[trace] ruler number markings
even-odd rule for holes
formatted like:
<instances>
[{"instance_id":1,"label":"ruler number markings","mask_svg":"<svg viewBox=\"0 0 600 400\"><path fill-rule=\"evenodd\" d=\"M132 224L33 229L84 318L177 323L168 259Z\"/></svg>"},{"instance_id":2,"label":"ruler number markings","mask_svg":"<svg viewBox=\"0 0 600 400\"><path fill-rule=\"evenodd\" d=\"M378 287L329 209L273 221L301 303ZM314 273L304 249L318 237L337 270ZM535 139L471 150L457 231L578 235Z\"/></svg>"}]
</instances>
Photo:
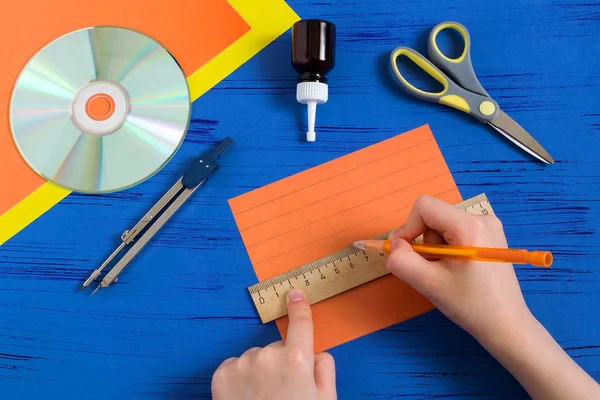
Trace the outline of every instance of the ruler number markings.
<instances>
[{"instance_id":1,"label":"ruler number markings","mask_svg":"<svg viewBox=\"0 0 600 400\"><path fill-rule=\"evenodd\" d=\"M287 280L290 292L294 287L290 280L294 278L300 281L299 277L303 277L304 285L299 284L308 296L311 304L319 302L388 274L385 264L388 256L380 252L378 258L376 253L368 253L355 249L347 248L338 252L314 261L252 286L248 288L263 323L269 322L287 314L287 306L285 300L288 290L283 284ZM455 205L461 210L478 215L494 214L486 196L482 194ZM376 237L380 239L386 239L389 232ZM281 296L275 286L278 282L282 291ZM272 286L274 291L267 291ZM331 263L332 269L328 268Z\"/></svg>"}]
</instances>

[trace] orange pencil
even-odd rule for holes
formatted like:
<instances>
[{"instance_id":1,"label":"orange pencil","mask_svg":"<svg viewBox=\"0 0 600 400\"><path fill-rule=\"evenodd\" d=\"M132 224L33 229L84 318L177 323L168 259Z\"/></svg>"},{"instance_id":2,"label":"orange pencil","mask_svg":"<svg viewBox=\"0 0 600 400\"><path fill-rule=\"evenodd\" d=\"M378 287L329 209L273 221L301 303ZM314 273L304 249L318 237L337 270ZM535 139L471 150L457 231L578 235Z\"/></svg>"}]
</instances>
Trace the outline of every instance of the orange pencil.
<instances>
[{"instance_id":1,"label":"orange pencil","mask_svg":"<svg viewBox=\"0 0 600 400\"><path fill-rule=\"evenodd\" d=\"M494 262L507 262L515 264L529 264L542 267L548 267L552 264L553 258L551 252L545 251L531 251L520 249L492 248L469 246L440 245L426 244L411 244L414 251L426 258L441 258L451 260L468 260ZM353 246L361 250L384 253L390 253L391 249L391 241L387 240L361 240L353 243Z\"/></svg>"}]
</instances>

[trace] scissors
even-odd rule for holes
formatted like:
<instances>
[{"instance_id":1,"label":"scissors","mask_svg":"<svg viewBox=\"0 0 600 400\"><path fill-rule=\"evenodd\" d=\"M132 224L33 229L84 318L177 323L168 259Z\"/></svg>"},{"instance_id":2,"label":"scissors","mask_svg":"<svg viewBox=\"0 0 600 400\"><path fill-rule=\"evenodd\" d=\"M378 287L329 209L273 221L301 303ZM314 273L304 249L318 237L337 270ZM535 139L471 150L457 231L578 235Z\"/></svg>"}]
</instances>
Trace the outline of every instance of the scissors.
<instances>
[{"instance_id":1,"label":"scissors","mask_svg":"<svg viewBox=\"0 0 600 400\"><path fill-rule=\"evenodd\" d=\"M393 50L390 56L390 64L392 72L398 84L410 94L419 99L449 106L469 114L481 122L489 124L516 145L540 160L548 164L553 164L554 160L549 154L531 135L509 116L501 110L497 102L491 98L481 85L473 69L470 54L471 41L467 29L458 22L448 21L436 25L429 34L428 47L429 60L413 49L402 46ZM438 92L430 92L421 90L409 83L399 70L397 64L397 59L401 56L405 56L442 85L443 89ZM450 58L443 54L436 44L436 37L444 29L452 29L460 33L464 41L464 48L461 55L457 58Z\"/></svg>"}]
</instances>

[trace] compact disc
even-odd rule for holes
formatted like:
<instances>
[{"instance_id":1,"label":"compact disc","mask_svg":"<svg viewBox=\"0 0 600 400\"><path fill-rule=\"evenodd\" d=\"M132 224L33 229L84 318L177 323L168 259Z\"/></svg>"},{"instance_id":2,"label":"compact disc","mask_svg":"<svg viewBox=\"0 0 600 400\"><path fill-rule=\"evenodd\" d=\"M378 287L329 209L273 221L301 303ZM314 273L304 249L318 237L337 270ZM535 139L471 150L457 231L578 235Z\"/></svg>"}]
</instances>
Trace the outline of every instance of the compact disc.
<instances>
[{"instance_id":1,"label":"compact disc","mask_svg":"<svg viewBox=\"0 0 600 400\"><path fill-rule=\"evenodd\" d=\"M31 58L18 77L12 95L10 110L10 123L14 140L25 161L45 179L78 192L91 193L112 192L130 187L148 178L161 169L176 152L183 140L189 124L190 114L190 96L185 75L173 57L156 41L140 33L128 29L113 27L93 27L70 33L50 43Z\"/></svg>"}]
</instances>

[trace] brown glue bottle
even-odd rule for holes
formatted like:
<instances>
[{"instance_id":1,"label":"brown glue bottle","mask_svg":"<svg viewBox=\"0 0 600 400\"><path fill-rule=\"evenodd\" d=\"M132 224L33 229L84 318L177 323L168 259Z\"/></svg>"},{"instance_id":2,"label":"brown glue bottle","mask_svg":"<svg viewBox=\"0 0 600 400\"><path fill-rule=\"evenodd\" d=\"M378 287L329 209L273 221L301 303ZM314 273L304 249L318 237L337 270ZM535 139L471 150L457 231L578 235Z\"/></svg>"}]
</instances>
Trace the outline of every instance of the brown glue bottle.
<instances>
[{"instance_id":1,"label":"brown glue bottle","mask_svg":"<svg viewBox=\"0 0 600 400\"><path fill-rule=\"evenodd\" d=\"M310 20L300 20L293 25L292 32L292 66L300 76L298 80L296 96L298 102L307 105L308 111L308 122L307 141L314 142L316 138L315 128L316 106L328 102L328 88L326 74L332 70L335 64L336 28L333 23L323 20Z\"/></svg>"}]
</instances>

